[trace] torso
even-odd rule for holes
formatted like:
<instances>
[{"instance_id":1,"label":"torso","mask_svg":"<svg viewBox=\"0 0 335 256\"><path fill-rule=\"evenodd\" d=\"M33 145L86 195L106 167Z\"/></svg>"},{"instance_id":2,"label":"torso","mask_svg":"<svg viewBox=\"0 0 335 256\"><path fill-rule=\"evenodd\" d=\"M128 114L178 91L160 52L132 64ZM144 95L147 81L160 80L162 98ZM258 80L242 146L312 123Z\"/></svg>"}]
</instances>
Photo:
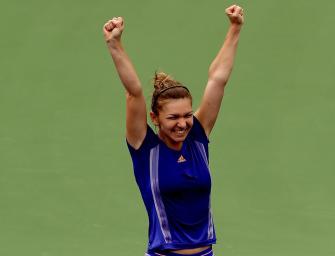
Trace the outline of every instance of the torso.
<instances>
[{"instance_id":1,"label":"torso","mask_svg":"<svg viewBox=\"0 0 335 256\"><path fill-rule=\"evenodd\" d=\"M162 252L169 251L186 255L198 253L207 249L216 241L210 205L210 195L211 179L208 164L208 140L200 124L195 120L193 127L187 138L184 142L181 149L177 151L168 148L149 127L146 137L141 147L137 150L129 147L133 161L136 180L140 190L148 213L149 221L149 239L148 252L153 252L157 251Z\"/></svg>"}]
</instances>

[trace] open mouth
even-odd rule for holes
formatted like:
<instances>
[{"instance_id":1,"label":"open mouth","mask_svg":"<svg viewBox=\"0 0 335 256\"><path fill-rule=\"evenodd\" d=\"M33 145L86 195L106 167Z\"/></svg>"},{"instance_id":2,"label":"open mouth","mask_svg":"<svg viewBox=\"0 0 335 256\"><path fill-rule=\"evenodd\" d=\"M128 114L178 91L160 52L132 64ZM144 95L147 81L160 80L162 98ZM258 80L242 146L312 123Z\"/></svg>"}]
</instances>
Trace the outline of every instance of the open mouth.
<instances>
[{"instance_id":1,"label":"open mouth","mask_svg":"<svg viewBox=\"0 0 335 256\"><path fill-rule=\"evenodd\" d=\"M175 133L180 136L182 136L186 134L187 133L187 129L183 129L185 130L176 130Z\"/></svg>"}]
</instances>

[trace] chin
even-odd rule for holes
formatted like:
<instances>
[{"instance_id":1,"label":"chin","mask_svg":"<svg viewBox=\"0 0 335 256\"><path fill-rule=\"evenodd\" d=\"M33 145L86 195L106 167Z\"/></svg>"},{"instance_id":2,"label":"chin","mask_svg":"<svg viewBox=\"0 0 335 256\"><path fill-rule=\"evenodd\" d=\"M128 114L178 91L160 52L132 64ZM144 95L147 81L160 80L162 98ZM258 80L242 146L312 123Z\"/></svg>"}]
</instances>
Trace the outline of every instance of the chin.
<instances>
[{"instance_id":1,"label":"chin","mask_svg":"<svg viewBox=\"0 0 335 256\"><path fill-rule=\"evenodd\" d=\"M188 132L183 135L181 136L173 136L173 139L177 142L183 142L186 138L188 134Z\"/></svg>"},{"instance_id":2,"label":"chin","mask_svg":"<svg viewBox=\"0 0 335 256\"><path fill-rule=\"evenodd\" d=\"M179 138L174 138L174 141L177 142L184 142L186 138L187 137L177 137Z\"/></svg>"}]
</instances>

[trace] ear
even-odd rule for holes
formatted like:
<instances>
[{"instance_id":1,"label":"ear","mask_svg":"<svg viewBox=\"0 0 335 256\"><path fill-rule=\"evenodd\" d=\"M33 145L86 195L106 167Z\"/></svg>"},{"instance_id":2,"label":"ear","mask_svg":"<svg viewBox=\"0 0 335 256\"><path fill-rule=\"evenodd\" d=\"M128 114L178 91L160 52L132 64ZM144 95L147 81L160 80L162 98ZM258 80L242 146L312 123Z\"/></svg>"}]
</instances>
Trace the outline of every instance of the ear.
<instances>
[{"instance_id":1,"label":"ear","mask_svg":"<svg viewBox=\"0 0 335 256\"><path fill-rule=\"evenodd\" d=\"M150 111L150 117L152 122L155 126L159 126L158 116L152 111Z\"/></svg>"}]
</instances>

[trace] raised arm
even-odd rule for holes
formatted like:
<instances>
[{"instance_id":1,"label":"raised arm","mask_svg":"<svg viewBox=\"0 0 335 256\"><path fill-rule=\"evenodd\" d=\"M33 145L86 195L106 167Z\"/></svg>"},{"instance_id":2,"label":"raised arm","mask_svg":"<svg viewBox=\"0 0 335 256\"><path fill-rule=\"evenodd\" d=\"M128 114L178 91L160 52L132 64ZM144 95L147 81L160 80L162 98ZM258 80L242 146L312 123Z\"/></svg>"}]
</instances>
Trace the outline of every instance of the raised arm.
<instances>
[{"instance_id":1,"label":"raised arm","mask_svg":"<svg viewBox=\"0 0 335 256\"><path fill-rule=\"evenodd\" d=\"M226 9L226 13L230 21L230 26L222 47L213 61L210 66L208 74L208 80L199 109L195 113L195 115L202 125L207 135L209 135L214 125L218 115L224 93L224 89L230 76L232 70L242 25L244 21L243 13L243 9L235 4Z\"/></svg>"},{"instance_id":2,"label":"raised arm","mask_svg":"<svg viewBox=\"0 0 335 256\"><path fill-rule=\"evenodd\" d=\"M124 22L122 17L117 17L108 21L103 27L104 36L110 53L121 81L126 91L126 136L128 143L136 149L139 148L145 137L147 127L146 106L140 81L137 75L134 67L130 59L123 48L121 41L121 36L124 29Z\"/></svg>"}]
</instances>

